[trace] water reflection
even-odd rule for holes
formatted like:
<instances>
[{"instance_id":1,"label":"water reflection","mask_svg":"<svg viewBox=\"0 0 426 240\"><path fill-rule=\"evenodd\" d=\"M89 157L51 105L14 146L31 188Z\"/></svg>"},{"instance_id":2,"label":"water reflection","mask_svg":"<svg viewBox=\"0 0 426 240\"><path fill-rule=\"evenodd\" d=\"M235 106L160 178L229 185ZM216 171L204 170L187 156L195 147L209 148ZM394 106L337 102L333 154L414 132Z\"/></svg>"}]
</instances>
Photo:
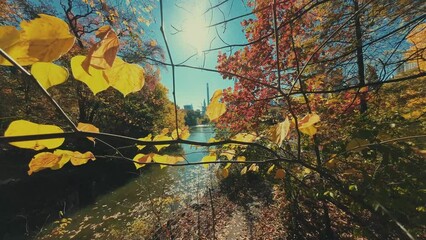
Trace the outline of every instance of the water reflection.
<instances>
[{"instance_id":1,"label":"water reflection","mask_svg":"<svg viewBox=\"0 0 426 240\"><path fill-rule=\"evenodd\" d=\"M144 228L148 224L153 222L158 223L165 220L172 212L183 206L193 204L204 191L206 186L213 177L211 172L199 165L183 167L167 167L161 170L159 166L152 165L142 168L139 176L127 184L109 193L99 197L95 203L79 210L75 213L66 217L71 218L71 222L62 228L58 228L60 223L53 224L40 234L36 239L56 239L60 237L64 239L68 239L72 238L79 239L103 239L124 232L126 228L143 234ZM213 135L213 129L210 127L196 127L191 129L191 134L189 140L207 142ZM181 146L186 154L187 152L186 160L189 162L195 162L200 161L202 157L206 155L207 148L198 148L188 145Z\"/></svg>"}]
</instances>

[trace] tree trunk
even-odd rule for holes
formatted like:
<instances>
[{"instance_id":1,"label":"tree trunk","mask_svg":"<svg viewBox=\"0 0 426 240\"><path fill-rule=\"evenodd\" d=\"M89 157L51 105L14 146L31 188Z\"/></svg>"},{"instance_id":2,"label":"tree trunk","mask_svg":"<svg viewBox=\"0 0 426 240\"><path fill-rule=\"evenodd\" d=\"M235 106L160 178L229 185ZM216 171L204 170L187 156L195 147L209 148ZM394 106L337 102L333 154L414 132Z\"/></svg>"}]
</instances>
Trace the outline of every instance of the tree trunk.
<instances>
[{"instance_id":1,"label":"tree trunk","mask_svg":"<svg viewBox=\"0 0 426 240\"><path fill-rule=\"evenodd\" d=\"M356 14L354 19L355 23L356 43L356 51L357 59L358 73L359 83L361 87L366 85L365 84L365 69L363 57L362 36L362 32L360 20L360 13L356 13L359 9L359 4L358 0L353 0L354 4L354 13ZM360 108L360 112L363 113L367 110L367 106L365 93L360 93L360 101L361 99Z\"/></svg>"}]
</instances>

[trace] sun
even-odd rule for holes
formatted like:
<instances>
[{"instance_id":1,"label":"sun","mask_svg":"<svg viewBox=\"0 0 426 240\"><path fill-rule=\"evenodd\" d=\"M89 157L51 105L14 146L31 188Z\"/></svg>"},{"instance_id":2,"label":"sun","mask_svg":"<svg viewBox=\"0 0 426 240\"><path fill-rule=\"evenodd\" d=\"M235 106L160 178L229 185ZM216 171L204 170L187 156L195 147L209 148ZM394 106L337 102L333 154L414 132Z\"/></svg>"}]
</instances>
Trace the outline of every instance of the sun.
<instances>
[{"instance_id":1,"label":"sun","mask_svg":"<svg viewBox=\"0 0 426 240\"><path fill-rule=\"evenodd\" d=\"M197 51L198 54L200 54L206 49L208 42L208 30L207 26L203 12L199 6L196 6L193 10L188 12L186 18L184 22L182 31L183 35L184 41Z\"/></svg>"}]
</instances>

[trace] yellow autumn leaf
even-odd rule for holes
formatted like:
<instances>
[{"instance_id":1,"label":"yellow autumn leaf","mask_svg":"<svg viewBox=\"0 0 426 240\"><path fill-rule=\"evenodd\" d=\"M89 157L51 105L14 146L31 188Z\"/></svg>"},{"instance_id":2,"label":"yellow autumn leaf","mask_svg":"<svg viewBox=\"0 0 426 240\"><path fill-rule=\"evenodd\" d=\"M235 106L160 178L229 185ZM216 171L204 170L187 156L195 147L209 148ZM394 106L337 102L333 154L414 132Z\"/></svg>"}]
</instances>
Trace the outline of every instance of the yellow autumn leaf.
<instances>
[{"instance_id":1,"label":"yellow autumn leaf","mask_svg":"<svg viewBox=\"0 0 426 240\"><path fill-rule=\"evenodd\" d=\"M147 136L143 138L139 138L138 140L145 141L152 141L152 134L151 134L147 135ZM136 147L140 150L141 150L147 146L145 145L136 145Z\"/></svg>"},{"instance_id":2,"label":"yellow autumn leaf","mask_svg":"<svg viewBox=\"0 0 426 240\"><path fill-rule=\"evenodd\" d=\"M63 154L64 151L68 151L67 150L63 150L57 149L52 153L54 154L59 157L61 157L60 158L59 162L54 166L50 169L57 170L61 168L67 163L70 161L70 157L69 154Z\"/></svg>"},{"instance_id":3,"label":"yellow autumn leaf","mask_svg":"<svg viewBox=\"0 0 426 240\"><path fill-rule=\"evenodd\" d=\"M206 111L206 115L208 116L211 121L215 121L222 115L226 112L226 104L221 102L220 101L220 100L222 96L223 95L222 90L216 90L214 93L209 105L208 106Z\"/></svg>"},{"instance_id":4,"label":"yellow autumn leaf","mask_svg":"<svg viewBox=\"0 0 426 240\"><path fill-rule=\"evenodd\" d=\"M273 170L275 167L275 165L272 165L268 168L267 173L268 174L270 174Z\"/></svg>"},{"instance_id":5,"label":"yellow autumn leaf","mask_svg":"<svg viewBox=\"0 0 426 240\"><path fill-rule=\"evenodd\" d=\"M186 127L182 129L179 129L179 138L185 140L189 138L190 134L189 129ZM176 129L172 131L171 137L176 140L177 139L178 139L177 131Z\"/></svg>"},{"instance_id":6,"label":"yellow autumn leaf","mask_svg":"<svg viewBox=\"0 0 426 240\"><path fill-rule=\"evenodd\" d=\"M177 138L178 140L178 136L177 129L176 129L172 131L171 135L172 139L176 140ZM179 133L181 133L181 131L179 128Z\"/></svg>"},{"instance_id":7,"label":"yellow autumn leaf","mask_svg":"<svg viewBox=\"0 0 426 240\"><path fill-rule=\"evenodd\" d=\"M22 21L20 25L22 30L21 35L21 40L29 42L28 51L28 56L36 58L42 62L50 62L56 60L64 54L67 53L74 44L75 37L71 34L67 23L56 17L44 14L38 14L39 18L34 19L30 21Z\"/></svg>"},{"instance_id":8,"label":"yellow autumn leaf","mask_svg":"<svg viewBox=\"0 0 426 240\"><path fill-rule=\"evenodd\" d=\"M237 141L250 143L255 141L257 137L256 133L238 133L238 134L231 138L231 140L233 140Z\"/></svg>"},{"instance_id":9,"label":"yellow autumn leaf","mask_svg":"<svg viewBox=\"0 0 426 240\"><path fill-rule=\"evenodd\" d=\"M43 87L43 88L47 89L51 87L62 83L66 81L69 75L68 70L65 68L49 62L35 62L31 67L31 73Z\"/></svg>"},{"instance_id":10,"label":"yellow autumn leaf","mask_svg":"<svg viewBox=\"0 0 426 240\"><path fill-rule=\"evenodd\" d=\"M244 156L238 156L237 159L237 161L246 161L246 157Z\"/></svg>"},{"instance_id":11,"label":"yellow autumn leaf","mask_svg":"<svg viewBox=\"0 0 426 240\"><path fill-rule=\"evenodd\" d=\"M138 154L132 159L135 161L134 164L136 167L136 169L138 169L145 166L146 164L143 163L148 163L153 161L153 155L155 154ZM137 162L139 163L136 163Z\"/></svg>"},{"instance_id":12,"label":"yellow autumn leaf","mask_svg":"<svg viewBox=\"0 0 426 240\"><path fill-rule=\"evenodd\" d=\"M420 50L425 49L426 45L425 41L426 31L426 23L423 23L418 25L413 29L411 31L407 37L407 39L411 44L410 48L407 50L405 54L406 58L409 58L414 59L408 62L416 65L417 66L419 71L425 71L426 69L426 61L423 59L426 59L426 52Z\"/></svg>"},{"instance_id":13,"label":"yellow autumn leaf","mask_svg":"<svg viewBox=\"0 0 426 240\"><path fill-rule=\"evenodd\" d=\"M96 159L92 152L88 151L84 153L79 152L77 151L73 151L57 149L57 150L54 151L54 155L55 154L62 157L64 159L68 158L69 161L75 166L77 166L85 164L90 160L94 161Z\"/></svg>"},{"instance_id":14,"label":"yellow autumn leaf","mask_svg":"<svg viewBox=\"0 0 426 240\"><path fill-rule=\"evenodd\" d=\"M85 164L90 160L94 161L96 159L92 152L88 152L82 153L75 151L73 155L72 155L70 160L73 165L76 166Z\"/></svg>"},{"instance_id":15,"label":"yellow autumn leaf","mask_svg":"<svg viewBox=\"0 0 426 240\"><path fill-rule=\"evenodd\" d=\"M180 138L184 140L188 139L190 135L190 132L188 128L184 128L180 133Z\"/></svg>"},{"instance_id":16,"label":"yellow autumn leaf","mask_svg":"<svg viewBox=\"0 0 426 240\"><path fill-rule=\"evenodd\" d=\"M93 93L93 94L97 94L97 93L107 89L109 85L106 79L104 78L103 71L96 69L92 67L89 67L89 73L86 72L82 67L82 63L85 58L84 56L80 55L76 56L71 59L71 67L74 78L86 84Z\"/></svg>"},{"instance_id":17,"label":"yellow autumn leaf","mask_svg":"<svg viewBox=\"0 0 426 240\"><path fill-rule=\"evenodd\" d=\"M125 96L132 92L136 92L142 89L144 85L145 81L145 73L144 69L140 66L136 64L131 64L124 62L121 58L117 57L114 62L112 67L104 71L105 78L108 80L109 85L121 92Z\"/></svg>"},{"instance_id":18,"label":"yellow autumn leaf","mask_svg":"<svg viewBox=\"0 0 426 240\"><path fill-rule=\"evenodd\" d=\"M20 33L15 27L11 26L0 26L0 46L4 51L8 52L7 50L15 45L20 39Z\"/></svg>"},{"instance_id":19,"label":"yellow autumn leaf","mask_svg":"<svg viewBox=\"0 0 426 240\"><path fill-rule=\"evenodd\" d=\"M95 126L91 124L85 123L80 123L82 122L78 123L77 128L77 129L81 131L88 132L99 133L100 131L98 130L100 129ZM86 138L92 141L95 142L95 139L92 137L88 137Z\"/></svg>"},{"instance_id":20,"label":"yellow autumn leaf","mask_svg":"<svg viewBox=\"0 0 426 240\"><path fill-rule=\"evenodd\" d=\"M113 29L109 26L103 26L96 31L96 35L100 40L99 42L93 45L90 49L88 54L82 64L83 69L87 72L89 72L89 66L99 69L103 70L111 68L116 57L118 50L119 45L119 41L117 36Z\"/></svg>"},{"instance_id":21,"label":"yellow autumn leaf","mask_svg":"<svg viewBox=\"0 0 426 240\"><path fill-rule=\"evenodd\" d=\"M168 136L158 135L153 138L153 141L164 141L173 140L172 138ZM155 145L156 148L159 152L162 148L170 146L170 144L163 144L159 145Z\"/></svg>"},{"instance_id":22,"label":"yellow autumn leaf","mask_svg":"<svg viewBox=\"0 0 426 240\"><path fill-rule=\"evenodd\" d=\"M217 158L215 154L211 154L207 156L204 156L201 161L202 162L213 162L217 160ZM203 164L204 169L205 168L208 168L209 166L209 164Z\"/></svg>"},{"instance_id":23,"label":"yellow autumn leaf","mask_svg":"<svg viewBox=\"0 0 426 240\"><path fill-rule=\"evenodd\" d=\"M158 154L154 154L153 157L153 161L159 163L167 163L167 164L169 163L168 160L167 156L159 155ZM160 167L161 169L167 166L168 165L160 164Z\"/></svg>"},{"instance_id":24,"label":"yellow autumn leaf","mask_svg":"<svg viewBox=\"0 0 426 240\"><path fill-rule=\"evenodd\" d=\"M39 60L36 58L28 56L28 52L29 42L21 40L21 33L15 27L9 26L0 26L0 48L4 50L7 54L20 64L24 66L32 64ZM0 65L12 66L12 63L0 56Z\"/></svg>"},{"instance_id":25,"label":"yellow autumn leaf","mask_svg":"<svg viewBox=\"0 0 426 240\"><path fill-rule=\"evenodd\" d=\"M154 154L153 157L153 161L159 163L164 163L164 164L160 164L161 169L167 166L168 165L163 165L166 164L175 164L180 161L184 161L184 158L180 156L161 155L156 154Z\"/></svg>"},{"instance_id":26,"label":"yellow autumn leaf","mask_svg":"<svg viewBox=\"0 0 426 240\"><path fill-rule=\"evenodd\" d=\"M214 138L210 138L208 141L208 143L210 143L219 142L220 140Z\"/></svg>"},{"instance_id":27,"label":"yellow autumn leaf","mask_svg":"<svg viewBox=\"0 0 426 240\"><path fill-rule=\"evenodd\" d=\"M335 159L330 159L332 160L328 160L325 164L326 167L330 169L332 169L336 168L337 164L337 160Z\"/></svg>"},{"instance_id":28,"label":"yellow autumn leaf","mask_svg":"<svg viewBox=\"0 0 426 240\"><path fill-rule=\"evenodd\" d=\"M165 135L169 133L169 128L163 128L160 133L159 135Z\"/></svg>"},{"instance_id":29,"label":"yellow autumn leaf","mask_svg":"<svg viewBox=\"0 0 426 240\"><path fill-rule=\"evenodd\" d=\"M232 164L231 163L227 163L224 168L224 169L228 169Z\"/></svg>"},{"instance_id":30,"label":"yellow autumn leaf","mask_svg":"<svg viewBox=\"0 0 426 240\"><path fill-rule=\"evenodd\" d=\"M312 136L316 134L317 130L314 124L319 122L320 120L320 116L315 113L311 114L308 114L299 121L299 129L301 132L310 136Z\"/></svg>"},{"instance_id":31,"label":"yellow autumn leaf","mask_svg":"<svg viewBox=\"0 0 426 240\"><path fill-rule=\"evenodd\" d=\"M228 160L234 159L233 158L235 155L235 150L227 150L223 152L219 155L221 156L225 156L227 159Z\"/></svg>"},{"instance_id":32,"label":"yellow autumn leaf","mask_svg":"<svg viewBox=\"0 0 426 240\"><path fill-rule=\"evenodd\" d=\"M307 176L308 175L312 172L312 170L308 168L303 168L302 172L303 176Z\"/></svg>"},{"instance_id":33,"label":"yellow autumn leaf","mask_svg":"<svg viewBox=\"0 0 426 240\"><path fill-rule=\"evenodd\" d=\"M77 151L61 150L59 149L54 151L54 154L63 158L64 162L67 158L70 162L71 160L72 165L77 166L85 164L90 160L94 160L93 161L96 159L94 155L89 151L82 153Z\"/></svg>"},{"instance_id":34,"label":"yellow autumn leaf","mask_svg":"<svg viewBox=\"0 0 426 240\"><path fill-rule=\"evenodd\" d=\"M43 152L35 155L32 159L29 164L29 168L28 175L31 175L32 173L40 171L44 169L51 168L55 167L58 163L60 161L61 157L54 154L50 152Z\"/></svg>"},{"instance_id":35,"label":"yellow autumn leaf","mask_svg":"<svg viewBox=\"0 0 426 240\"><path fill-rule=\"evenodd\" d=\"M272 127L270 130L271 140L279 146L281 146L283 141L287 138L290 128L290 122L287 116L285 120L285 121L279 123L273 126Z\"/></svg>"},{"instance_id":36,"label":"yellow autumn leaf","mask_svg":"<svg viewBox=\"0 0 426 240\"><path fill-rule=\"evenodd\" d=\"M178 162L185 161L185 159L181 156L176 156L166 155L168 158L169 163L176 164Z\"/></svg>"},{"instance_id":37,"label":"yellow autumn leaf","mask_svg":"<svg viewBox=\"0 0 426 240\"><path fill-rule=\"evenodd\" d=\"M243 175L247 173L247 166L246 166L241 170L240 174Z\"/></svg>"},{"instance_id":38,"label":"yellow autumn leaf","mask_svg":"<svg viewBox=\"0 0 426 240\"><path fill-rule=\"evenodd\" d=\"M273 178L278 179L284 179L285 175L285 173L283 169L277 169L275 175L275 177Z\"/></svg>"},{"instance_id":39,"label":"yellow autumn leaf","mask_svg":"<svg viewBox=\"0 0 426 240\"><path fill-rule=\"evenodd\" d=\"M41 134L58 133L63 133L64 131L60 128L54 125L46 125L33 123L29 121L23 120L17 120L12 122L6 130L4 136L20 136ZM21 148L26 148L30 149L39 150L46 148L51 149L56 148L63 144L65 138L56 138L54 139L32 140L28 141L12 142L8 143L14 146Z\"/></svg>"},{"instance_id":40,"label":"yellow autumn leaf","mask_svg":"<svg viewBox=\"0 0 426 240\"><path fill-rule=\"evenodd\" d=\"M422 116L423 112L420 110L416 110L405 114L401 114L402 117L407 120L410 120L420 118L418 117Z\"/></svg>"},{"instance_id":41,"label":"yellow autumn leaf","mask_svg":"<svg viewBox=\"0 0 426 240\"><path fill-rule=\"evenodd\" d=\"M249 171L258 172L259 170L259 166L257 164L253 163L254 164L251 164L248 170Z\"/></svg>"}]
</instances>

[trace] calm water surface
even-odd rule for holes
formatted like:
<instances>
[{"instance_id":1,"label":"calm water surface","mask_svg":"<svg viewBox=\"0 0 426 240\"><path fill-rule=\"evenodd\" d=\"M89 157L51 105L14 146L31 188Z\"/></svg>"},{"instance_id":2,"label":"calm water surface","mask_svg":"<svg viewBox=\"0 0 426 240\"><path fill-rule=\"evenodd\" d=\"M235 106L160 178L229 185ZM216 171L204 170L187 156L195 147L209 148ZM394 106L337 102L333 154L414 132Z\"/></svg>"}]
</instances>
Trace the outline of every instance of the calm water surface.
<instances>
[{"instance_id":1,"label":"calm water surface","mask_svg":"<svg viewBox=\"0 0 426 240\"><path fill-rule=\"evenodd\" d=\"M54 223L47 227L35 238L40 239L109 239L111 236L111 232L118 232L136 228L143 229L145 222L149 224L163 222L174 212L183 206L196 203L198 198L205 191L210 179L214 179L211 173L200 165L195 166L179 167L167 167L162 169L158 166L142 167L140 176L134 179L125 185L109 193L97 198L94 204L85 207L72 214L65 213L66 217L71 219L70 223L64 224L62 228L58 228L61 223ZM207 142L213 135L213 129L209 127L196 127L191 129L190 140ZM200 161L202 157L206 155L206 148L198 148L188 145L182 145L188 161L193 162ZM58 229L62 229L62 233L58 234Z\"/></svg>"}]
</instances>

